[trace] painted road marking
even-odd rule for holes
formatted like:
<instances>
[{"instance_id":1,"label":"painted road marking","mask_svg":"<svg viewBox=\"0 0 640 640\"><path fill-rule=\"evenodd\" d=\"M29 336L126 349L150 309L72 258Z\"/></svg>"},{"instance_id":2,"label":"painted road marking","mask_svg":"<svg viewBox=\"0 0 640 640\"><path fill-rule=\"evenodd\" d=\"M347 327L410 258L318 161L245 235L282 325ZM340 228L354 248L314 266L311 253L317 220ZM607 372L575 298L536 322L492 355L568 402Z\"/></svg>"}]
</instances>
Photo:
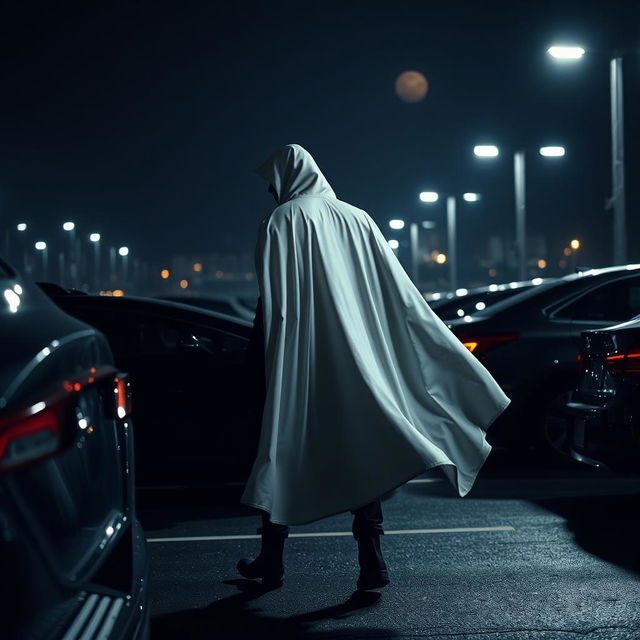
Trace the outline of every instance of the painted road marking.
<instances>
[{"instance_id":1,"label":"painted road marking","mask_svg":"<svg viewBox=\"0 0 640 640\"><path fill-rule=\"evenodd\" d=\"M493 527L469 527L426 529L419 529L397 530L386 531L384 535L413 535L459 533L502 532L511 532L516 530L511 526L495 526ZM260 539L261 535L228 535L226 536L202 536L180 537L152 538L147 539L148 542L190 542L213 541L244 540ZM344 537L353 535L351 531L341 531L339 532L323 532L293 533L289 534L289 538L337 537Z\"/></svg>"}]
</instances>

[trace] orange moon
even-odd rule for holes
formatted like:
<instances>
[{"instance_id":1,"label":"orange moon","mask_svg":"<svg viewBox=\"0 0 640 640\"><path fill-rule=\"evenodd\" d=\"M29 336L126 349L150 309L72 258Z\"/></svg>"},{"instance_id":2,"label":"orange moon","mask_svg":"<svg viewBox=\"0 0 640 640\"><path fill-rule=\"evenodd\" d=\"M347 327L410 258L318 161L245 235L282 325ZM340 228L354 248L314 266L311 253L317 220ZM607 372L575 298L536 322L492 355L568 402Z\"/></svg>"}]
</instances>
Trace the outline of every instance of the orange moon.
<instances>
[{"instance_id":1,"label":"orange moon","mask_svg":"<svg viewBox=\"0 0 640 640\"><path fill-rule=\"evenodd\" d=\"M397 77L395 84L395 91L399 98L405 102L410 103L417 103L424 99L428 91L429 86L426 78L422 73L415 71L405 71Z\"/></svg>"}]
</instances>

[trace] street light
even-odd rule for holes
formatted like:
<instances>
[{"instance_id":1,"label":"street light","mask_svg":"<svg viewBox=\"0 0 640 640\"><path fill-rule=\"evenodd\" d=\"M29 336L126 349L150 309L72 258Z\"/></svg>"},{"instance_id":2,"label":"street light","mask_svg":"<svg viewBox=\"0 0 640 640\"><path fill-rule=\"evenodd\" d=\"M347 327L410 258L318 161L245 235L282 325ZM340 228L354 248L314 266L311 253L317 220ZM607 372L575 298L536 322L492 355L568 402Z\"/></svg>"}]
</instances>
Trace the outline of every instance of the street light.
<instances>
[{"instance_id":1,"label":"street light","mask_svg":"<svg viewBox=\"0 0 640 640\"><path fill-rule=\"evenodd\" d=\"M47 278L48 266L48 256L47 243L43 241L37 241L34 246L36 250L42 252L42 277L45 282Z\"/></svg>"},{"instance_id":2,"label":"street light","mask_svg":"<svg viewBox=\"0 0 640 640\"><path fill-rule=\"evenodd\" d=\"M69 266L70 284L73 286L77 286L76 278L77 268L75 250L75 223L71 221L65 221L62 226L63 230L69 233Z\"/></svg>"},{"instance_id":3,"label":"street light","mask_svg":"<svg viewBox=\"0 0 640 640\"><path fill-rule=\"evenodd\" d=\"M399 241L395 239L390 239L388 242L389 245L391 249L396 250L399 248Z\"/></svg>"},{"instance_id":4,"label":"street light","mask_svg":"<svg viewBox=\"0 0 640 640\"><path fill-rule=\"evenodd\" d=\"M442 262L437 262L440 264L449 263L450 283L451 290L455 290L457 286L458 275L457 254L456 223L456 200L455 196L448 196L446 199L447 223L447 231L448 251ZM480 198L480 194L467 192L463 195L463 199L468 202L477 202ZM427 202L435 202L438 198L435 199ZM497 156L497 147L493 147L496 151ZM417 244L417 233L416 235L416 246ZM417 263L415 266L417 272ZM417 253L417 245L416 247L416 255Z\"/></svg>"},{"instance_id":5,"label":"street light","mask_svg":"<svg viewBox=\"0 0 640 640\"><path fill-rule=\"evenodd\" d=\"M440 195L436 192L424 191L419 194L420 201L428 203L433 203L437 201Z\"/></svg>"},{"instance_id":6,"label":"street light","mask_svg":"<svg viewBox=\"0 0 640 640\"><path fill-rule=\"evenodd\" d=\"M579 46L552 46L547 49L548 54L556 59L564 61L577 60L581 59L585 53L585 49Z\"/></svg>"},{"instance_id":7,"label":"street light","mask_svg":"<svg viewBox=\"0 0 640 640\"><path fill-rule=\"evenodd\" d=\"M622 56L614 54L609 58L610 77L611 124L612 194L608 204L613 210L613 264L623 264L627 262L626 235L624 142L623 85ZM560 61L575 60L581 59L585 53L585 49L578 46L552 46L547 49L548 54Z\"/></svg>"},{"instance_id":8,"label":"street light","mask_svg":"<svg viewBox=\"0 0 640 640\"><path fill-rule=\"evenodd\" d=\"M27 229L27 224L25 223L19 223L16 225L17 231L22 232L26 231Z\"/></svg>"},{"instance_id":9,"label":"street light","mask_svg":"<svg viewBox=\"0 0 640 640\"><path fill-rule=\"evenodd\" d=\"M518 263L518 272L520 281L526 279L527 275L526 246L526 185L525 162L525 151L521 149L514 152L514 179L516 230L516 247ZM565 155L565 149L561 146L548 146L539 148L540 155L546 157L561 157ZM497 157L499 148L491 145L482 145L486 148L492 148L496 152L492 154L478 153L479 146L474 147L474 154L478 157Z\"/></svg>"},{"instance_id":10,"label":"street light","mask_svg":"<svg viewBox=\"0 0 640 640\"><path fill-rule=\"evenodd\" d=\"M128 264L129 248L126 246L122 246L118 249L118 253L122 258L122 265L123 279L123 283L127 284L126 283L128 275Z\"/></svg>"},{"instance_id":11,"label":"street light","mask_svg":"<svg viewBox=\"0 0 640 640\"><path fill-rule=\"evenodd\" d=\"M478 157L497 157L499 154L499 150L497 146L493 145L476 145L474 148L474 154Z\"/></svg>"},{"instance_id":12,"label":"street light","mask_svg":"<svg viewBox=\"0 0 640 640\"><path fill-rule=\"evenodd\" d=\"M93 243L94 247L94 290L99 292L100 288L100 247L101 233L91 233L89 236L89 240Z\"/></svg>"},{"instance_id":13,"label":"street light","mask_svg":"<svg viewBox=\"0 0 640 640\"><path fill-rule=\"evenodd\" d=\"M405 225L405 221L400 219L393 219L389 221L389 226L390 228L395 230L399 230L403 229Z\"/></svg>"}]
</instances>

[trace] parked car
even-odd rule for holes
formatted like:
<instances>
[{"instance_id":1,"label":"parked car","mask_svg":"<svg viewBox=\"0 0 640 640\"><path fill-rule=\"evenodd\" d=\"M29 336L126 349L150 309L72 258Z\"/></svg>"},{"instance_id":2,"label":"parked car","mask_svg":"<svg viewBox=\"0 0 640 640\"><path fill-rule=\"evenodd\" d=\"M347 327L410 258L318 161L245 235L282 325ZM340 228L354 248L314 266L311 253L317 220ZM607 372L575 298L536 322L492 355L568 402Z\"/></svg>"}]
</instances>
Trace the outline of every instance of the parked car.
<instances>
[{"instance_id":1,"label":"parked car","mask_svg":"<svg viewBox=\"0 0 640 640\"><path fill-rule=\"evenodd\" d=\"M490 440L514 447L536 446L544 451L568 453L566 423L563 411L570 393L576 387L578 375L575 364L582 331L606 326L629 319L640 313L640 264L585 271L566 276L554 282L545 283L511 297L476 313L447 323L462 341L485 365L512 400L511 404L489 431Z\"/></svg>"},{"instance_id":2,"label":"parked car","mask_svg":"<svg viewBox=\"0 0 640 640\"><path fill-rule=\"evenodd\" d=\"M581 350L578 357L580 376L578 389L574 391L566 407L568 426L570 454L578 461L595 466L604 466L615 470L640 472L640 316L627 322L603 329L582 332Z\"/></svg>"},{"instance_id":3,"label":"parked car","mask_svg":"<svg viewBox=\"0 0 640 640\"><path fill-rule=\"evenodd\" d=\"M118 367L128 372L135 390L134 408L137 477L139 486L207 485L246 480L255 453L260 425L255 425L247 408L250 386L244 371L245 353L252 327L250 322L192 306L149 298L95 296L62 294L52 298L65 312L99 329L109 340Z\"/></svg>"},{"instance_id":4,"label":"parked car","mask_svg":"<svg viewBox=\"0 0 640 640\"><path fill-rule=\"evenodd\" d=\"M2 340L0 367L0 553L4 588L0 604L3 638L29 639L80 638L113 640L140 639L148 636L148 564L145 538L135 510L130 386L127 377L117 370L107 340L95 329L63 313L35 284L25 281L8 265L0 260L0 333Z\"/></svg>"},{"instance_id":5,"label":"parked car","mask_svg":"<svg viewBox=\"0 0 640 640\"><path fill-rule=\"evenodd\" d=\"M459 289L455 292L451 292L445 297L432 301L430 305L438 317L444 320L451 320L464 317L485 309L491 305L513 296L534 286L538 286L553 279L534 278L534 279L522 282L514 282L502 284L493 284L488 286L471 289Z\"/></svg>"},{"instance_id":6,"label":"parked car","mask_svg":"<svg viewBox=\"0 0 640 640\"><path fill-rule=\"evenodd\" d=\"M187 294L181 295L158 296L159 299L186 304L236 317L252 322L255 315L255 304L249 306L248 298L230 295L192 295Z\"/></svg>"}]
</instances>

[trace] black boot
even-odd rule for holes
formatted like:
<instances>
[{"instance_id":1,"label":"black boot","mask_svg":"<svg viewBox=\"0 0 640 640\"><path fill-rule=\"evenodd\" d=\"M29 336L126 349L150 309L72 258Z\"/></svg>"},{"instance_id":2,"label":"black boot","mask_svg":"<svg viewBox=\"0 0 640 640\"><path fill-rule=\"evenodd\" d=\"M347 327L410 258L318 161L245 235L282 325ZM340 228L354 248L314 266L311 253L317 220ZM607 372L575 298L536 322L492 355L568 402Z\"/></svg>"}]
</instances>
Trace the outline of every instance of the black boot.
<instances>
[{"instance_id":1,"label":"black boot","mask_svg":"<svg viewBox=\"0 0 640 640\"><path fill-rule=\"evenodd\" d=\"M386 564L382 555L380 543L380 535L362 535L357 538L358 548L358 557L360 568L360 574L357 583L358 590L368 590L380 588L388 585L390 581Z\"/></svg>"},{"instance_id":2,"label":"black boot","mask_svg":"<svg viewBox=\"0 0 640 640\"><path fill-rule=\"evenodd\" d=\"M238 571L244 578L255 579L261 578L262 586L267 589L274 589L282 586L284 573L283 559L284 543L289 534L268 530L263 527L257 531L262 534L262 543L261 552L255 560L241 559L236 566Z\"/></svg>"}]
</instances>

